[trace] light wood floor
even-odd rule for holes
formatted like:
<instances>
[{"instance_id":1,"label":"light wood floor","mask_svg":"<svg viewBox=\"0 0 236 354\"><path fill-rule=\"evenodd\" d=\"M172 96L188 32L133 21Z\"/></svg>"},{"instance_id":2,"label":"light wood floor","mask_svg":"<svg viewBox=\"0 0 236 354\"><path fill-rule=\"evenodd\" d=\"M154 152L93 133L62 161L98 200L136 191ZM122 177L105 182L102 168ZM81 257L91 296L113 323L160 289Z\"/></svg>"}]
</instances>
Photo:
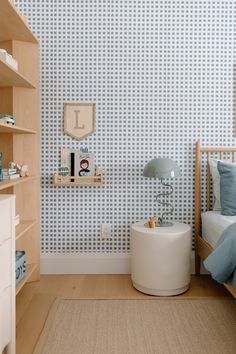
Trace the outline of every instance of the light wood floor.
<instances>
[{"instance_id":1,"label":"light wood floor","mask_svg":"<svg viewBox=\"0 0 236 354\"><path fill-rule=\"evenodd\" d=\"M132 286L131 280L129 275L52 275L48 276L41 276L41 281L28 284L27 283L17 297L17 354L31 354L45 323L48 314L53 303L57 297L68 299L158 299L155 297L145 295L135 290ZM216 283L208 276L192 276L191 287L185 294L178 296L178 299L205 297L231 296L224 287Z\"/></svg>"}]
</instances>

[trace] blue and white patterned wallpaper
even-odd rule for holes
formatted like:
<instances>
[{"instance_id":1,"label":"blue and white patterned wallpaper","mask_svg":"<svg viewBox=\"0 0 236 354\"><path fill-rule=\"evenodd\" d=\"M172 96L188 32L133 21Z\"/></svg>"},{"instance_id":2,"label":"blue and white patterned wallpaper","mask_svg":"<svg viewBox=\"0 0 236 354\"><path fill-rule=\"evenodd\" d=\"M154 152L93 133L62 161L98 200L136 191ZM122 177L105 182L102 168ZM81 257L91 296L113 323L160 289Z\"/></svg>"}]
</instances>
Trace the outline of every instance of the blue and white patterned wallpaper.
<instances>
[{"instance_id":1,"label":"blue and white patterned wallpaper","mask_svg":"<svg viewBox=\"0 0 236 354\"><path fill-rule=\"evenodd\" d=\"M194 173L193 169L195 141L200 137L204 145L230 145L234 143L234 123L233 100L235 83L233 74L235 62L235 0L229 0L39 0L15 0L17 7L28 17L29 23L41 42L42 141L42 204L41 211L42 233L42 253L103 253L128 253L130 248L130 225L136 221L151 216L156 207L152 195L159 190L159 182L146 180L141 175L146 162L155 157L169 157L175 159L181 167L182 175L174 184L176 189L174 197L175 211L174 218L193 225L194 207ZM106 184L103 188L88 187L55 187L52 183L52 176L60 165L60 152L62 148L79 148L86 145L96 156L96 162L105 169ZM63 102L97 102L97 132L80 142L63 133ZM110 223L112 227L112 239L101 240L100 223Z\"/></svg>"}]
</instances>

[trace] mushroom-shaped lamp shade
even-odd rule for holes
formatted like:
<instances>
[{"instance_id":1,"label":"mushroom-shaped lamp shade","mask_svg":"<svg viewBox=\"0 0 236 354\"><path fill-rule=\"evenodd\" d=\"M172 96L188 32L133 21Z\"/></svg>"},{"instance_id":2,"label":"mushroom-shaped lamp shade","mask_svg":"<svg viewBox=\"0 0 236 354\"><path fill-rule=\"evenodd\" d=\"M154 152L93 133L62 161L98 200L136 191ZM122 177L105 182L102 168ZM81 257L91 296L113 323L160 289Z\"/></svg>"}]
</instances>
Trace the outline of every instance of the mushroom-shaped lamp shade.
<instances>
[{"instance_id":1,"label":"mushroom-shaped lamp shade","mask_svg":"<svg viewBox=\"0 0 236 354\"><path fill-rule=\"evenodd\" d=\"M176 162L171 159L165 158L157 158L152 160L145 165L143 174L145 177L154 178L164 179L165 178L175 178L180 176L180 169Z\"/></svg>"},{"instance_id":2,"label":"mushroom-shaped lamp shade","mask_svg":"<svg viewBox=\"0 0 236 354\"><path fill-rule=\"evenodd\" d=\"M161 184L166 187L170 188L169 192L162 193L156 196L156 202L161 205L172 208L169 212L163 212L161 216L158 220L158 226L164 227L172 226L172 223L167 221L163 221L163 217L168 214L173 215L174 208L171 203L165 202L160 200L159 198L165 196L170 196L173 192L173 187L169 184L163 183L163 179L168 178L175 178L180 176L180 169L176 162L170 159L166 158L158 158L152 160L145 165L144 170L144 174L143 172L144 177L157 178L161 180Z\"/></svg>"}]
</instances>

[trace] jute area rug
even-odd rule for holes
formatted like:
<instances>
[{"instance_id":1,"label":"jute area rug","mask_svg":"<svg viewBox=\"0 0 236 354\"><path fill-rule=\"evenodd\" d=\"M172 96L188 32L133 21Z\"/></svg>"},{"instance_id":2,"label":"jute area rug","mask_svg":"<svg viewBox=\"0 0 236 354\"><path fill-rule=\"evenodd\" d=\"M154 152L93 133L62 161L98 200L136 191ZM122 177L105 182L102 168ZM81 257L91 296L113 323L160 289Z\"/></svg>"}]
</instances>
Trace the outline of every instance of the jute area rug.
<instances>
[{"instance_id":1,"label":"jute area rug","mask_svg":"<svg viewBox=\"0 0 236 354\"><path fill-rule=\"evenodd\" d=\"M236 303L232 300L217 299L179 300L174 299L158 300L69 300L59 299L54 303L33 354L170 354L236 354Z\"/></svg>"}]
</instances>

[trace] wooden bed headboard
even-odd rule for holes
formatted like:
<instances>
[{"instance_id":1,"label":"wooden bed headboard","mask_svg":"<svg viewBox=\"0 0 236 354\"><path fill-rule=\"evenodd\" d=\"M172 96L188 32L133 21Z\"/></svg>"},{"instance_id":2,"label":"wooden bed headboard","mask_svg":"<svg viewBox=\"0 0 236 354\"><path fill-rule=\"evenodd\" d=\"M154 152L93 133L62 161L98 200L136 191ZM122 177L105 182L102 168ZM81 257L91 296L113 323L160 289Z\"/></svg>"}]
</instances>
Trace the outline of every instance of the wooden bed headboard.
<instances>
[{"instance_id":1,"label":"wooden bed headboard","mask_svg":"<svg viewBox=\"0 0 236 354\"><path fill-rule=\"evenodd\" d=\"M222 160L223 159L231 160L232 162L236 162L236 147L219 147L215 148L207 147L201 147L200 141L197 141L196 145L195 156L195 263L196 269L199 268L200 261L198 255L198 251L197 246L198 248L197 237L201 235L201 215L202 199L201 201L202 193L202 187L201 183L202 179L202 160L203 154L207 163L206 170L206 197L205 195L206 201L206 210L210 210L211 192L211 179L208 160L212 157Z\"/></svg>"}]
</instances>

